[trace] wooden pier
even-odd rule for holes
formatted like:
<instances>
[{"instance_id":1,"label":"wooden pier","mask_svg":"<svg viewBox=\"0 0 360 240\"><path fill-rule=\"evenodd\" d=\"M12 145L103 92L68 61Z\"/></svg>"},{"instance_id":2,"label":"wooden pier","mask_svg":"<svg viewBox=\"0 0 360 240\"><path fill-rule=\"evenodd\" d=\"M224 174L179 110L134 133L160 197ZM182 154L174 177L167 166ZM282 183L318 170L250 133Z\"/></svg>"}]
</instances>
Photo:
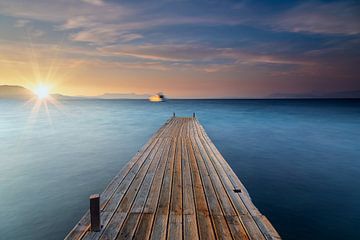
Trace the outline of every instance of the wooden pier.
<instances>
[{"instance_id":1,"label":"wooden pier","mask_svg":"<svg viewBox=\"0 0 360 240\"><path fill-rule=\"evenodd\" d=\"M96 230L97 226L91 226L90 222L96 221L98 214L87 212L65 239L156 239L205 239L281 239L266 217L261 214L253 204L245 188L226 161L219 152L195 117L190 118L174 117L167 121L151 138L123 169L115 177L100 196L100 205L93 199L92 210L98 206L101 224L100 229Z\"/></svg>"}]
</instances>

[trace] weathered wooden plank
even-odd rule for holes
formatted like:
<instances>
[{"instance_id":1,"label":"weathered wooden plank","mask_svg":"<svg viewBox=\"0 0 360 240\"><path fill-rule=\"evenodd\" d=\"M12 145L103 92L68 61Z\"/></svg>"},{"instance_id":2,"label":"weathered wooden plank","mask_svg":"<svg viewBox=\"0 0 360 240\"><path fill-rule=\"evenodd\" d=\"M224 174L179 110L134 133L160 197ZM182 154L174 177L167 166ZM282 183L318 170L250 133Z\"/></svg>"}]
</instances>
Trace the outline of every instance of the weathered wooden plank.
<instances>
[{"instance_id":1,"label":"weathered wooden plank","mask_svg":"<svg viewBox=\"0 0 360 240\"><path fill-rule=\"evenodd\" d=\"M183 189L183 222L184 240L188 239L190 240L199 238L198 233L197 225L196 212L194 200L193 187L191 175L190 168L188 153L186 146L187 137L183 137L181 140L182 144L182 167ZM185 128L185 134L188 135L188 121Z\"/></svg>"},{"instance_id":2,"label":"weathered wooden plank","mask_svg":"<svg viewBox=\"0 0 360 240\"><path fill-rule=\"evenodd\" d=\"M195 156L204 188L212 220L216 234L217 239L233 239L221 208L214 189L210 180L209 173L206 168L204 161L201 155L198 147L193 136L193 132L190 139L192 146L194 150Z\"/></svg>"},{"instance_id":3,"label":"weathered wooden plank","mask_svg":"<svg viewBox=\"0 0 360 240\"><path fill-rule=\"evenodd\" d=\"M174 168L172 188L172 192L170 206L170 210L168 227L168 231L167 238L170 239L182 239L182 189L181 156L181 141L178 139L177 143L175 159ZM182 127L182 121L179 122L180 126L178 133L180 134Z\"/></svg>"},{"instance_id":4,"label":"weathered wooden plank","mask_svg":"<svg viewBox=\"0 0 360 240\"><path fill-rule=\"evenodd\" d=\"M156 211L154 222L152 229L151 235L151 239L158 240L162 240L166 239L167 230L167 226L169 215L170 203L172 188L172 183L173 173L175 158L175 153L177 141L177 138L173 138L171 148L168 159L165 174L162 185L161 192L158 205ZM140 235L135 238L142 238L142 236Z\"/></svg>"},{"instance_id":5,"label":"weathered wooden plank","mask_svg":"<svg viewBox=\"0 0 360 240\"><path fill-rule=\"evenodd\" d=\"M187 144L189 152L190 165L193 182L194 194L198 224L199 235L200 239L206 240L207 239L215 239L215 233L213 227L212 221L210 217L208 206L200 176L200 175L196 161L195 155L191 144L190 139L187 139Z\"/></svg>"},{"instance_id":6,"label":"weathered wooden plank","mask_svg":"<svg viewBox=\"0 0 360 240\"><path fill-rule=\"evenodd\" d=\"M158 161L158 168L154 171L148 171L145 179L143 183L135 200L129 215L125 221L118 235L117 239L129 239L133 238L137 226L143 212L148 216L155 213L158 198L160 191L161 183L164 171L166 165L167 157L170 145L170 139L165 139L165 143L163 152L153 161Z\"/></svg>"},{"instance_id":7,"label":"weathered wooden plank","mask_svg":"<svg viewBox=\"0 0 360 240\"><path fill-rule=\"evenodd\" d=\"M155 178L152 185L149 195L140 219L135 233L133 237L135 239L149 239L151 234L151 230L159 200L161 194L163 182L165 177L164 177L167 169L169 158L170 151L173 147L173 140L169 138L169 143L166 149L166 151L162 156L162 165L159 169L158 174L156 174Z\"/></svg>"}]
</instances>

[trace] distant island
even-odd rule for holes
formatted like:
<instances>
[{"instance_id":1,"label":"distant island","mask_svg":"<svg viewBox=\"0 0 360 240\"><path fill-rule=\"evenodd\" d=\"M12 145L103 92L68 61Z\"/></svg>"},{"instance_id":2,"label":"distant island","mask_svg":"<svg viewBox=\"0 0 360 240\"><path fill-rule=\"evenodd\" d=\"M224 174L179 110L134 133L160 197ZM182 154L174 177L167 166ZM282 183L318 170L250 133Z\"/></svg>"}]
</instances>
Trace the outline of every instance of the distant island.
<instances>
[{"instance_id":1,"label":"distant island","mask_svg":"<svg viewBox=\"0 0 360 240\"><path fill-rule=\"evenodd\" d=\"M30 99L34 97L35 95L33 92L23 87L19 86L4 85L0 85L0 99Z\"/></svg>"},{"instance_id":2,"label":"distant island","mask_svg":"<svg viewBox=\"0 0 360 240\"><path fill-rule=\"evenodd\" d=\"M356 90L352 91L341 91L337 92L321 93L314 92L308 93L278 93L269 95L268 98L273 99L314 99L329 98L327 99L335 98L333 99L340 98L360 98L360 90Z\"/></svg>"},{"instance_id":3,"label":"distant island","mask_svg":"<svg viewBox=\"0 0 360 240\"><path fill-rule=\"evenodd\" d=\"M52 97L56 99L64 100L69 99L148 99L150 95L148 94L123 93L106 93L101 95L95 96L70 96L59 94L51 94ZM24 87L15 85L0 85L0 99L30 99L35 97L35 94L30 90Z\"/></svg>"},{"instance_id":4,"label":"distant island","mask_svg":"<svg viewBox=\"0 0 360 240\"><path fill-rule=\"evenodd\" d=\"M95 98L102 99L147 99L151 96L147 94L143 94L127 93L105 93L105 94L98 96Z\"/></svg>"}]
</instances>

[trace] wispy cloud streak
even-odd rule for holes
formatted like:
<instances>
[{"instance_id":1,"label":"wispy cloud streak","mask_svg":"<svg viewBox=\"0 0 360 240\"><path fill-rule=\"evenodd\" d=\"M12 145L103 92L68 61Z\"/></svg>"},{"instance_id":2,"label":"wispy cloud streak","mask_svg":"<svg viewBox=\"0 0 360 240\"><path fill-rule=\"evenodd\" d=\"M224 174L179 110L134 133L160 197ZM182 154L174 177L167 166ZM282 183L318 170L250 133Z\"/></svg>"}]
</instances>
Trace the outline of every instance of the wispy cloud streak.
<instances>
[{"instance_id":1,"label":"wispy cloud streak","mask_svg":"<svg viewBox=\"0 0 360 240\"><path fill-rule=\"evenodd\" d=\"M342 34L351 35L360 33L360 6L352 2L348 2L333 2L329 3L311 2L305 2L270 20L269 22L275 29L283 31L316 33L327 34Z\"/></svg>"}]
</instances>

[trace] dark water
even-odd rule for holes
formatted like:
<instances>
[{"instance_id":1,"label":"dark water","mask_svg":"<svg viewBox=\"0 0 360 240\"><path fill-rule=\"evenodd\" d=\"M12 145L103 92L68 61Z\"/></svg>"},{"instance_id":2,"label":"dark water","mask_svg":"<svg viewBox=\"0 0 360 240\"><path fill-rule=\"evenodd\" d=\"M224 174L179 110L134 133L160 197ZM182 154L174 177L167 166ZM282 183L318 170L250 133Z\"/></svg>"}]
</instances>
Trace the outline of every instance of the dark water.
<instances>
[{"instance_id":1,"label":"dark water","mask_svg":"<svg viewBox=\"0 0 360 240\"><path fill-rule=\"evenodd\" d=\"M80 101L63 101L61 108L49 107L49 118L42 107L37 116L30 111L33 106L15 101L0 101L0 239L62 239L86 211L88 204L88 197L91 193L100 192L120 169L162 124L175 112L179 115L191 115L194 111L214 142L246 186L255 204L270 220L284 239L360 239L360 101L328 100L277 101L255 100L181 100L162 103L151 103L144 101L106 101L86 100Z\"/></svg>"}]
</instances>

